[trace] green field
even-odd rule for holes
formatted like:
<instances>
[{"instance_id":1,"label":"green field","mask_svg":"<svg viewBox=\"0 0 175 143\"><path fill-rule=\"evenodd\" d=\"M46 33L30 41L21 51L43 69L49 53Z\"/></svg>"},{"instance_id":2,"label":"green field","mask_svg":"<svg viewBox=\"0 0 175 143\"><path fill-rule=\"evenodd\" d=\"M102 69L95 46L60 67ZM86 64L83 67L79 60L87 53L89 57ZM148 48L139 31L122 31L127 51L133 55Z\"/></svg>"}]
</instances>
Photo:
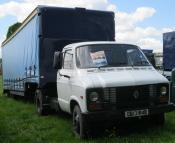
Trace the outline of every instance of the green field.
<instances>
[{"instance_id":1,"label":"green field","mask_svg":"<svg viewBox=\"0 0 175 143\"><path fill-rule=\"evenodd\" d=\"M99 136L83 141L78 138L73 134L72 130L71 121L71 117L67 115L61 115L61 116L54 114L47 116L43 117L39 117L36 113L35 107L32 103L27 103L21 100L16 100L6 97L5 96L0 96L0 143L76 143L80 142L95 143L104 143L108 142L117 143L145 143L149 142L170 143L175 142L175 113L170 113L166 114L166 122L164 127L141 126L144 125L141 123L138 128L127 131L127 134L120 134L115 130L107 131L103 133ZM0 82L1 91L1 95L2 95L2 87Z\"/></svg>"}]
</instances>

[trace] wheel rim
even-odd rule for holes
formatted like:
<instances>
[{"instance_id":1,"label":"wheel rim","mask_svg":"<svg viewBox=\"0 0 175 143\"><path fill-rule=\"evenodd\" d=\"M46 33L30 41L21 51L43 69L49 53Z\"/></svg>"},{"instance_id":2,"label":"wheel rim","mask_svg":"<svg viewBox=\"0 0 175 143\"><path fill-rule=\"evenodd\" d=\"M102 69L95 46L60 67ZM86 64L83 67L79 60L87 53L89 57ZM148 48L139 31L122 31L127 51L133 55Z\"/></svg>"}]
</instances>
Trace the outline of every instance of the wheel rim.
<instances>
[{"instance_id":1,"label":"wheel rim","mask_svg":"<svg viewBox=\"0 0 175 143\"><path fill-rule=\"evenodd\" d=\"M73 116L73 122L74 130L78 133L80 133L80 117L78 113L76 112L78 111L74 111Z\"/></svg>"}]
</instances>

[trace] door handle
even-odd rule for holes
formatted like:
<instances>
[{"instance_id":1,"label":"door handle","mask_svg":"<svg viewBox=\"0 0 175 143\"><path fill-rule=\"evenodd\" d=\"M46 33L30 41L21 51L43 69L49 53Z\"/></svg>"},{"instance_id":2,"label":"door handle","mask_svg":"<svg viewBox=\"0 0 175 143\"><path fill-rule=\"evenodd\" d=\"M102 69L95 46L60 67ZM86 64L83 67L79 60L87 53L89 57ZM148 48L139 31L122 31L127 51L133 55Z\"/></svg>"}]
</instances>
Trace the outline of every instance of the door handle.
<instances>
[{"instance_id":1,"label":"door handle","mask_svg":"<svg viewBox=\"0 0 175 143\"><path fill-rule=\"evenodd\" d=\"M64 76L66 78L70 79L70 76L68 75L61 75Z\"/></svg>"},{"instance_id":2,"label":"door handle","mask_svg":"<svg viewBox=\"0 0 175 143\"><path fill-rule=\"evenodd\" d=\"M69 75L65 75L61 73L60 72L59 70L59 75L64 77L70 79L70 76Z\"/></svg>"}]
</instances>

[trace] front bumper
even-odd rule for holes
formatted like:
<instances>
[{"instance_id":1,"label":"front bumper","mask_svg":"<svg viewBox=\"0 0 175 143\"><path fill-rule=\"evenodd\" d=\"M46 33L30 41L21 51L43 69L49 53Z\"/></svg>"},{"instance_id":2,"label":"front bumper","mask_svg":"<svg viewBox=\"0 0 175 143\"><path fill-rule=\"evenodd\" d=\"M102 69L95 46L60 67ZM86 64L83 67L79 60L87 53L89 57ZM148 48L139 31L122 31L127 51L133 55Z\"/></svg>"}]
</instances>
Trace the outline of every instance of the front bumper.
<instances>
[{"instance_id":1,"label":"front bumper","mask_svg":"<svg viewBox=\"0 0 175 143\"><path fill-rule=\"evenodd\" d=\"M172 103L168 103L170 104L155 106L157 107L148 108L148 107L137 109L139 108L135 109L125 109L112 111L108 111L92 112L84 113L82 114L84 119L85 119L90 122L99 121L109 121L126 119L125 116L125 111L140 110L144 109L148 109L149 111L149 115L159 114L162 113L169 112L175 110L175 105Z\"/></svg>"}]
</instances>

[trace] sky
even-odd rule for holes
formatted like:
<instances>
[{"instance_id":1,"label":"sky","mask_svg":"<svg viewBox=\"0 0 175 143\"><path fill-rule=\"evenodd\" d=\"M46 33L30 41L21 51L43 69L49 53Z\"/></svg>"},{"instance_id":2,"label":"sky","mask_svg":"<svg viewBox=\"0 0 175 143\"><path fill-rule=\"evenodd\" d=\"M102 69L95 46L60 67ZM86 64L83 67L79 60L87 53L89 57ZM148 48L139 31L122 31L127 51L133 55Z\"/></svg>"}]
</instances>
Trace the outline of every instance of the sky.
<instances>
[{"instance_id":1,"label":"sky","mask_svg":"<svg viewBox=\"0 0 175 143\"><path fill-rule=\"evenodd\" d=\"M175 4L175 0L116 0L0 0L0 44L5 39L7 31L9 26L17 22L22 22L30 13L37 5L46 5L64 7L82 7L90 9L112 11L115 13L115 18L116 32L115 30L116 38L117 43L123 43L134 44L139 46L143 49L152 49L156 52L162 52L163 47L162 34L168 32L175 31L175 10L174 6Z\"/></svg>"}]
</instances>

